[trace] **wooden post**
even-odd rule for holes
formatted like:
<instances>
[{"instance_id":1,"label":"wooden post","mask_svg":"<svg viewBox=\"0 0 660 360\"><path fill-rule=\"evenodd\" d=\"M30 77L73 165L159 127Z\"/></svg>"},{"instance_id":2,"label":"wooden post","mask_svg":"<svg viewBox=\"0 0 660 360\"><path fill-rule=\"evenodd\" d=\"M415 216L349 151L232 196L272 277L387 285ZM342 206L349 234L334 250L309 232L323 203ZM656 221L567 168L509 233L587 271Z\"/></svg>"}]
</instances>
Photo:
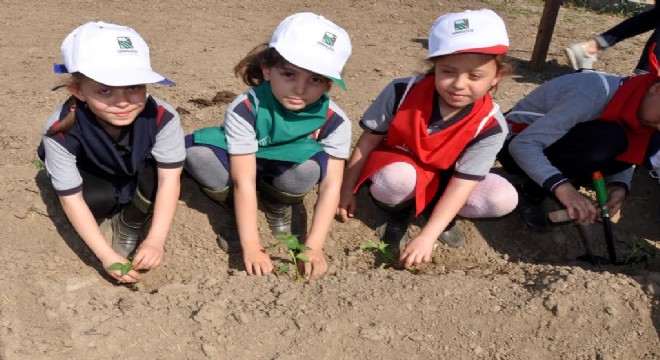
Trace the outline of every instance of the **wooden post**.
<instances>
[{"instance_id":1,"label":"wooden post","mask_svg":"<svg viewBox=\"0 0 660 360\"><path fill-rule=\"evenodd\" d=\"M541 67L545 62L556 21L561 3L561 0L545 0L544 8L541 20L538 29L538 31L530 63L530 67L532 71L539 71Z\"/></svg>"}]
</instances>

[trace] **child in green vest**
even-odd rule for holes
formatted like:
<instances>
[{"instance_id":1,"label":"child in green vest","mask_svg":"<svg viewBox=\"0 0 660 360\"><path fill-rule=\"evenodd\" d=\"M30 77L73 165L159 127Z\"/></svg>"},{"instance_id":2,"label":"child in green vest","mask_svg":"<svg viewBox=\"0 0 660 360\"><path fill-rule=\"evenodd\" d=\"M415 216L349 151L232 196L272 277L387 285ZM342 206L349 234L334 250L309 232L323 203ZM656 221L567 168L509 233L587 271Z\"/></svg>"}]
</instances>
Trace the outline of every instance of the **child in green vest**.
<instances>
[{"instance_id":1,"label":"child in green vest","mask_svg":"<svg viewBox=\"0 0 660 360\"><path fill-rule=\"evenodd\" d=\"M200 184L204 192L216 201L234 208L237 232L231 230L233 224L228 224L219 236L219 242L228 246L240 240L246 271L251 275L264 275L273 272L273 265L261 242L257 221L258 197L261 198L271 232L299 235L310 249L303 252L309 259L301 270L308 279L318 278L326 272L328 265L322 249L338 205L345 158L349 156L351 141L351 123L345 114L326 94L334 83L345 89L341 72L351 52L351 42L345 30L321 16L311 13L298 13L288 17L280 23L269 43L258 46L234 67L235 73L251 88L228 105L223 126L207 128L196 131L186 139L187 157L185 168ZM318 184L318 197L308 236L306 220L293 215L292 206L300 205L306 193Z\"/></svg>"}]
</instances>

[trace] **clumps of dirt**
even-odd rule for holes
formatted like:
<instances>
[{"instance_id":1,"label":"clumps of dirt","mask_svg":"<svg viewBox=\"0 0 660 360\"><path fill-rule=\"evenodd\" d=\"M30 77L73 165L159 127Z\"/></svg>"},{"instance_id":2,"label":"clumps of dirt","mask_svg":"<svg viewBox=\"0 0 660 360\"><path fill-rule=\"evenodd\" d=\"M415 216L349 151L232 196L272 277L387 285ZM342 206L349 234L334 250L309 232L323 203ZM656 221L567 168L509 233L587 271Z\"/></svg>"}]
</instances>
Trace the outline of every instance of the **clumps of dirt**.
<instances>
[{"instance_id":1,"label":"clumps of dirt","mask_svg":"<svg viewBox=\"0 0 660 360\"><path fill-rule=\"evenodd\" d=\"M215 96L211 99L199 98L194 98L187 101L196 105L200 107L208 107L212 106L217 105L227 104L237 97L236 93L230 91L225 90L221 91L218 91Z\"/></svg>"}]
</instances>

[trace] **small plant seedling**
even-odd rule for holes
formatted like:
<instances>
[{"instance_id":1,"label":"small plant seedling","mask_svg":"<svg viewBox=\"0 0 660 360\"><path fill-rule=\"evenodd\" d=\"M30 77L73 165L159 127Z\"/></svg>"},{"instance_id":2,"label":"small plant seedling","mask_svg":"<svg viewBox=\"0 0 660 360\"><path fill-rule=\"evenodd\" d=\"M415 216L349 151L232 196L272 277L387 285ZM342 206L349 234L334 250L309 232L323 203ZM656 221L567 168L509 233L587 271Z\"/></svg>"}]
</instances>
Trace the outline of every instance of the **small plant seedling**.
<instances>
[{"instance_id":1,"label":"small plant seedling","mask_svg":"<svg viewBox=\"0 0 660 360\"><path fill-rule=\"evenodd\" d=\"M107 267L108 270L120 270L121 272L121 276L125 275L132 270L132 262L128 261L130 262L124 263L116 262Z\"/></svg>"},{"instance_id":2,"label":"small plant seedling","mask_svg":"<svg viewBox=\"0 0 660 360\"><path fill-rule=\"evenodd\" d=\"M287 263L281 264L277 270L277 274L280 275L289 271L291 264L293 265L296 275L296 280L302 280L302 275L298 269L299 261L306 262L310 262L309 258L301 251L308 250L312 250L309 247L299 242L297 235L288 234L284 234L277 234L275 237L282 242L289 255L291 263Z\"/></svg>"},{"instance_id":3,"label":"small plant seedling","mask_svg":"<svg viewBox=\"0 0 660 360\"><path fill-rule=\"evenodd\" d=\"M386 262L380 264L379 268L383 269L388 266L392 266L398 263L398 261L389 249L389 245L383 241L375 242L371 240L368 240L359 247L363 250L367 250L372 251L381 255L386 261Z\"/></svg>"},{"instance_id":4,"label":"small plant seedling","mask_svg":"<svg viewBox=\"0 0 660 360\"><path fill-rule=\"evenodd\" d=\"M43 161L37 158L31 160L31 164L35 166L38 170L42 170L45 169L45 166Z\"/></svg>"},{"instance_id":5,"label":"small plant seedling","mask_svg":"<svg viewBox=\"0 0 660 360\"><path fill-rule=\"evenodd\" d=\"M127 257L128 262L124 263L118 262L112 264L106 269L111 270L120 270L121 272L121 276L125 275L133 269L132 264L132 263L134 256L135 255L131 254Z\"/></svg>"},{"instance_id":6,"label":"small plant seedling","mask_svg":"<svg viewBox=\"0 0 660 360\"><path fill-rule=\"evenodd\" d=\"M645 238L630 237L626 242L632 249L631 253L625 258L624 264L630 264L634 262L644 261L651 257L655 256L657 251L655 247Z\"/></svg>"}]
</instances>

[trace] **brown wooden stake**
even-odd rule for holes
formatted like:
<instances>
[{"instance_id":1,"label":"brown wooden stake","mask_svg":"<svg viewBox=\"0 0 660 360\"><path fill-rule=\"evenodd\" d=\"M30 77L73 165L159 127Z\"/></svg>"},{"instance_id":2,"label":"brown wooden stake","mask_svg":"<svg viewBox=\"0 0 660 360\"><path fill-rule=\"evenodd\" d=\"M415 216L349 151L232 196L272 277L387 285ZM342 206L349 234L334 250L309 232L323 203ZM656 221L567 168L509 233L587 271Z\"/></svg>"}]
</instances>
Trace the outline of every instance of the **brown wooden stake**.
<instances>
[{"instance_id":1,"label":"brown wooden stake","mask_svg":"<svg viewBox=\"0 0 660 360\"><path fill-rule=\"evenodd\" d=\"M545 62L559 10L561 4L561 0L546 0L545 2L544 9L538 29L538 31L530 63L530 69L533 71L539 71L541 67Z\"/></svg>"}]
</instances>

